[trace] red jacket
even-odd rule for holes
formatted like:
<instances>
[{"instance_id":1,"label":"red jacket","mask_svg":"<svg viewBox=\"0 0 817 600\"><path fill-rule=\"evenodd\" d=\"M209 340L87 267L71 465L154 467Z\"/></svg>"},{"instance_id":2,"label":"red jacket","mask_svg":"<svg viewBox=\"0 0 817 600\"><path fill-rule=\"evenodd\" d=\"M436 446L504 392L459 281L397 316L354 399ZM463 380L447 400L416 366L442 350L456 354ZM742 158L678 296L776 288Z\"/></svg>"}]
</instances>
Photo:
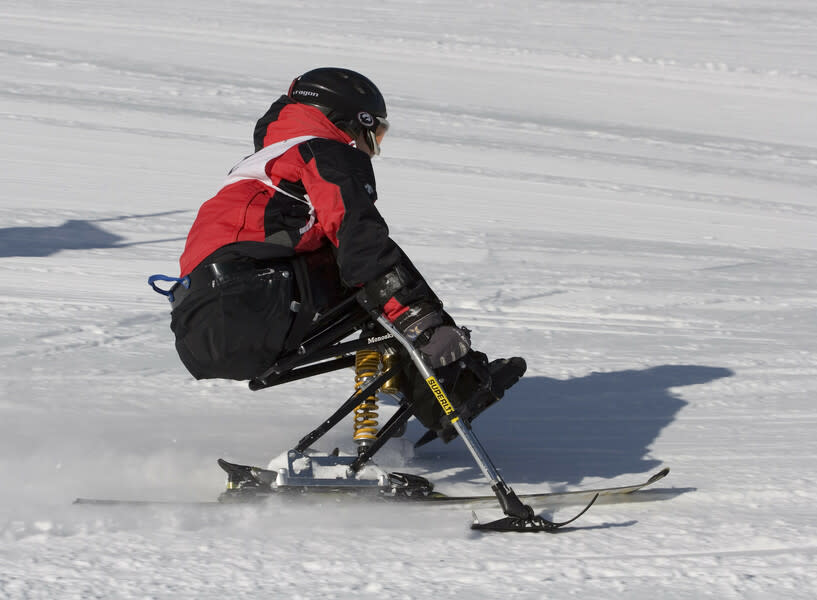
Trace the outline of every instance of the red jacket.
<instances>
[{"instance_id":1,"label":"red jacket","mask_svg":"<svg viewBox=\"0 0 817 600\"><path fill-rule=\"evenodd\" d=\"M257 123L255 138L257 152L236 165L221 190L202 205L190 231L180 262L181 275L186 275L215 252L227 248L237 254L261 259L282 257L317 249L328 242L335 246L341 277L349 286L359 286L386 272L403 258L402 252L389 236L388 227L374 205L377 196L374 176L368 155L351 145L351 138L333 124L317 109L282 96Z\"/></svg>"}]
</instances>

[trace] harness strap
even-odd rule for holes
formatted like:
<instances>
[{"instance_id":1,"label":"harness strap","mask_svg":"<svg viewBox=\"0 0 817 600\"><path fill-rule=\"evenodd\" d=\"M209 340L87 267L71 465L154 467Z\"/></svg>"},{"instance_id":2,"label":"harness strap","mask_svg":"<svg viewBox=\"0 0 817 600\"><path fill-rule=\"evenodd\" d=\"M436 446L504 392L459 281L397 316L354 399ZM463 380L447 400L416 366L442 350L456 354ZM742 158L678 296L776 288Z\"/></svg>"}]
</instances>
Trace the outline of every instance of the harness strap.
<instances>
[{"instance_id":1,"label":"harness strap","mask_svg":"<svg viewBox=\"0 0 817 600\"><path fill-rule=\"evenodd\" d=\"M219 286L236 279L257 277L271 274L280 271L284 277L288 277L291 269L289 265L258 266L250 262L234 261L212 263L198 268L185 277L180 278L159 274L153 275L148 278L148 282L155 291L167 297L174 309L181 304L186 297L196 289ZM156 281L174 282L173 286L168 289L163 289L156 285Z\"/></svg>"},{"instance_id":2,"label":"harness strap","mask_svg":"<svg viewBox=\"0 0 817 600\"><path fill-rule=\"evenodd\" d=\"M175 296L180 286L184 289L189 290L191 283L190 275L182 278L173 277L160 274L154 274L148 278L148 283L156 292L166 296L171 303L175 303ZM168 282L175 282L175 285L166 290L159 287L156 283L157 281Z\"/></svg>"}]
</instances>

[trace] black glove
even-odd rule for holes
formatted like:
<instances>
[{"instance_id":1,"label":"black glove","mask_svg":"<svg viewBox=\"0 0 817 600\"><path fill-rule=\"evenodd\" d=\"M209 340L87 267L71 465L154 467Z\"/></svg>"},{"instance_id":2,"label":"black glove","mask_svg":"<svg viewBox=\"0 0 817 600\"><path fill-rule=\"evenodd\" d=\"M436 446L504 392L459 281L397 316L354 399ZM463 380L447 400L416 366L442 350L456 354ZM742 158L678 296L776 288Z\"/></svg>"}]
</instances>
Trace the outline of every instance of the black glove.
<instances>
[{"instance_id":1,"label":"black glove","mask_svg":"<svg viewBox=\"0 0 817 600\"><path fill-rule=\"evenodd\" d=\"M364 285L365 298L368 302L381 308L385 308L392 304L398 308L409 307L394 320L394 324L424 356L430 367L435 369L456 362L470 350L470 339L469 332L454 325L453 320L442 312L442 305L419 274L409 262L405 261Z\"/></svg>"},{"instance_id":2,"label":"black glove","mask_svg":"<svg viewBox=\"0 0 817 600\"><path fill-rule=\"evenodd\" d=\"M469 330L446 324L441 311L433 305L426 303L420 303L417 307L413 307L395 320L395 325L412 343L423 355L430 367L436 369L454 363L467 354L470 349L470 334Z\"/></svg>"},{"instance_id":3,"label":"black glove","mask_svg":"<svg viewBox=\"0 0 817 600\"><path fill-rule=\"evenodd\" d=\"M427 336L428 341L424 342L419 339L415 344L417 348L424 356L432 368L439 368L456 362L466 355L470 349L470 332L466 329L447 325L443 325L432 330Z\"/></svg>"}]
</instances>

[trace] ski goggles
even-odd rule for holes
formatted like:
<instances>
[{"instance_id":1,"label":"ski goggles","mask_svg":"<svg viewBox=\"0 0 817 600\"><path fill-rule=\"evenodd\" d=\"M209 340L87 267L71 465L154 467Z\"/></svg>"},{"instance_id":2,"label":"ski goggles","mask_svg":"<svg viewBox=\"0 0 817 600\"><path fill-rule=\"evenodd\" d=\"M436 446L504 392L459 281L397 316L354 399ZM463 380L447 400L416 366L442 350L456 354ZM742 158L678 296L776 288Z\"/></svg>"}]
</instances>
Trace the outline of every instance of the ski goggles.
<instances>
[{"instance_id":1,"label":"ski goggles","mask_svg":"<svg viewBox=\"0 0 817 600\"><path fill-rule=\"evenodd\" d=\"M365 135L366 141L375 156L380 154L380 146L389 128L389 123L385 117L376 117L376 126L366 130Z\"/></svg>"}]
</instances>

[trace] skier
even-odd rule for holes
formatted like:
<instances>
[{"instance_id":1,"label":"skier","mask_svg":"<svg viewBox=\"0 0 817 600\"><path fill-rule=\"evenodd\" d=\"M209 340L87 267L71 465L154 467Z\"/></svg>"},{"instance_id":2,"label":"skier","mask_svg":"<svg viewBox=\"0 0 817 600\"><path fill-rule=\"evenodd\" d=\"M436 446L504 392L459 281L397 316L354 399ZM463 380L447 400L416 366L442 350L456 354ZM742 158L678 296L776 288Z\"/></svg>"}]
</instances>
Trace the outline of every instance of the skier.
<instances>
[{"instance_id":1,"label":"skier","mask_svg":"<svg viewBox=\"0 0 817 600\"><path fill-rule=\"evenodd\" d=\"M488 362L486 356L472 349L468 330L457 326L419 272L390 237L386 223L374 205L377 195L371 159L378 154L389 126L385 101L377 87L361 74L343 68L318 68L295 78L286 95L281 96L257 122L254 133L255 152L234 166L218 193L202 205L190 230L179 267L189 286L177 285L172 289L172 326L180 359L195 378L253 379L269 367L282 352L298 347L311 320L291 310L308 299L313 312L324 311L359 289L415 345L431 368L442 369L451 364L467 365L468 376L452 393L453 404L472 403L461 408L468 421L497 399L525 373L525 361L519 357ZM418 399L414 415L445 442L456 436L417 370L409 364L400 392ZM476 382L490 380L491 394L470 398Z\"/></svg>"}]
</instances>

